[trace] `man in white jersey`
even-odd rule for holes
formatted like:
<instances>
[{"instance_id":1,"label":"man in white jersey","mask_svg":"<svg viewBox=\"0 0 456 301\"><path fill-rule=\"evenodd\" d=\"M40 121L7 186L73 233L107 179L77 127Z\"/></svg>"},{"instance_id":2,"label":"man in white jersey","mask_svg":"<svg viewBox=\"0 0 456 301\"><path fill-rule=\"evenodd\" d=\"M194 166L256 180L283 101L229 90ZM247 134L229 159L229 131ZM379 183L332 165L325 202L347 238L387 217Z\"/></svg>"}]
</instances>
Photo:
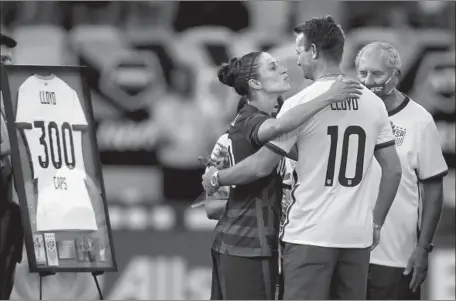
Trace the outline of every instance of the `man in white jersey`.
<instances>
[{"instance_id":1,"label":"man in white jersey","mask_svg":"<svg viewBox=\"0 0 456 301\"><path fill-rule=\"evenodd\" d=\"M378 247L371 254L368 283L367 299L420 300L420 286L426 278L429 254L433 248L432 241L439 222L443 204L443 177L449 171L441 150L438 130L431 115L424 108L396 89L401 73L401 59L396 49L388 43L374 42L363 47L357 55L356 64L358 78L384 101L396 141L396 147L402 166L402 179L395 200L385 221L382 232L382 239ZM374 179L372 193L377 194L381 171L379 165L374 161L376 175ZM419 192L422 185L422 193Z\"/></svg>"},{"instance_id":2,"label":"man in white jersey","mask_svg":"<svg viewBox=\"0 0 456 301\"><path fill-rule=\"evenodd\" d=\"M94 231L98 229L94 212L87 188L82 147L82 139L81 132L86 129L88 125L77 94L71 87L55 75L45 77L35 74L30 77L19 87L16 117L16 127L23 129L32 162L32 176L35 181L38 189L36 217L36 231L59 231L63 230Z\"/></svg>"},{"instance_id":3,"label":"man in white jersey","mask_svg":"<svg viewBox=\"0 0 456 301\"><path fill-rule=\"evenodd\" d=\"M401 178L400 163L394 145L394 139L384 104L374 93L365 88L359 100L348 99L344 102L333 104L325 108L296 130L270 143L251 156L233 167L218 172L218 184L223 185L249 182L268 174L274 166L297 143L299 158L296 166L297 182L292 193L293 202L288 209L282 240L285 244L283 268L285 285L284 299L365 299L370 250L378 243L381 228L394 198ZM344 36L341 27L330 16L310 20L295 28L298 63L302 68L305 77L316 82L286 101L279 115L325 92L341 73L340 66L343 52ZM374 155L382 167L381 183L373 214L370 190L370 181L373 176L371 165Z\"/></svg>"}]
</instances>

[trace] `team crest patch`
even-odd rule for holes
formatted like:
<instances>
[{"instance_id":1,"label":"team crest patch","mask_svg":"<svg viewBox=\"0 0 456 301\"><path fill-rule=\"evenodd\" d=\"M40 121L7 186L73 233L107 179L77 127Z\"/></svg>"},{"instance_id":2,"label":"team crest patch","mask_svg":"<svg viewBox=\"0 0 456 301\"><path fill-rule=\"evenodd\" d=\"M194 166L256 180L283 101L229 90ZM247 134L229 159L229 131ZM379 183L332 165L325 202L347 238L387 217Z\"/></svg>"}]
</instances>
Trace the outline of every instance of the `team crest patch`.
<instances>
[{"instance_id":1,"label":"team crest patch","mask_svg":"<svg viewBox=\"0 0 456 301\"><path fill-rule=\"evenodd\" d=\"M403 142L406 135L406 129L399 126L390 121L391 126L395 137L395 142L396 146L398 146L402 145Z\"/></svg>"}]
</instances>

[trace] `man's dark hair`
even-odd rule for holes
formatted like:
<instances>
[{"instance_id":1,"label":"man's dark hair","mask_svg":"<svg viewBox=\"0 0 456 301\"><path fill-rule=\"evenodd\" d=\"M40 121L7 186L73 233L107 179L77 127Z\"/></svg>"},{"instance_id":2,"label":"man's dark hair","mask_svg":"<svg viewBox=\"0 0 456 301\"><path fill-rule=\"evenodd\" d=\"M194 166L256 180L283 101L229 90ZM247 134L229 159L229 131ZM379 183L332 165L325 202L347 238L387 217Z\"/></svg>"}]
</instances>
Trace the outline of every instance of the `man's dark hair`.
<instances>
[{"instance_id":1,"label":"man's dark hair","mask_svg":"<svg viewBox=\"0 0 456 301\"><path fill-rule=\"evenodd\" d=\"M312 43L316 46L318 51L326 58L339 62L342 60L343 51L345 39L342 28L337 24L331 16L327 16L322 18L314 18L306 22L295 27L292 31L296 34L300 34L302 33L305 35L307 42L304 46L307 52Z\"/></svg>"}]
</instances>

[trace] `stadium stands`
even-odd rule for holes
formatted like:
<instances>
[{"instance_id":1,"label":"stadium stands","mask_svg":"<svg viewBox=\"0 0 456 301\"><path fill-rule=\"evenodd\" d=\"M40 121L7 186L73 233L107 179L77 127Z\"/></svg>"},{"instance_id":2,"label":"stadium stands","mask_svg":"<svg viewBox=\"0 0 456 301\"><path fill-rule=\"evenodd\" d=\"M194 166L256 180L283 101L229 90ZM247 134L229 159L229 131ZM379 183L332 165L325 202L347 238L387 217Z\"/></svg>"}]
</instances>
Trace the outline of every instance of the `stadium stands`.
<instances>
[{"instance_id":1,"label":"stadium stands","mask_svg":"<svg viewBox=\"0 0 456 301\"><path fill-rule=\"evenodd\" d=\"M153 203L173 204L164 199L163 168L175 161L186 168L197 169L196 156L205 149L209 152L219 133L223 132L233 117L239 96L218 82L216 75L217 65L232 57L259 50L268 51L288 68L293 89L284 95L285 99L311 83L303 80L301 71L296 65L297 61L292 26L308 16L333 13L345 29L346 41L343 66L347 74L354 76L354 61L357 51L367 43L376 40L388 41L398 49L402 57L403 71L400 88L433 114L440 131L443 149L451 171L445 181L445 211L441 224L439 241L449 241L450 253L454 256L454 189L455 165L454 132L455 96L454 92L455 42L454 23L454 1L445 7L414 8L413 3L406 12L406 27L397 28L390 26L387 11L394 8L395 2L340 2L321 8L316 0L310 5L268 4L267 8L256 4L245 5L249 15L239 12L240 23L229 26L238 17L235 13L216 21L217 17L229 11L217 12L207 25L197 16L184 20L186 4L180 7L178 2L165 1L163 5L128 7L127 2L120 2L119 6L95 7L92 15L83 18L84 12L91 10L74 2L54 2L53 12L63 11L61 18L39 17L40 4L14 3L2 4L2 23L21 45L13 52L15 64L72 65L86 65L89 70L87 79L90 86L109 204L112 212L120 275L106 275L104 293L111 297L157 299L186 298L205 299L210 288L209 249L211 233L194 230L204 223L204 215L183 219L188 213L178 206L168 210L155 210ZM37 275L30 276L24 259L12 299L33 299L37 297ZM66 281L80 283L64 293L70 298L84 292L88 298L96 298L96 292L87 280L68 277ZM444 296L435 279L454 279L454 275L439 274L433 268L430 299ZM45 297L62 296L62 291L54 284L45 284ZM168 215L174 216L169 229L149 226L159 220L169 220ZM203 15L210 15L215 6L205 6L200 3ZM146 262L145 268L128 268L134 262ZM183 220L191 220L194 227L183 227ZM158 283L151 289L147 276ZM433 18L417 18L421 13ZM185 190L185 184L179 183L178 189ZM133 278L136 274L144 275L144 279ZM186 146L197 141L198 147ZM172 131L167 140L162 136ZM264 22L272 24L264 30ZM136 281L140 284L141 290L136 289ZM179 160L173 160L173 156L180 156ZM171 265L170 272L163 271ZM163 279L160 273L168 273Z\"/></svg>"}]
</instances>

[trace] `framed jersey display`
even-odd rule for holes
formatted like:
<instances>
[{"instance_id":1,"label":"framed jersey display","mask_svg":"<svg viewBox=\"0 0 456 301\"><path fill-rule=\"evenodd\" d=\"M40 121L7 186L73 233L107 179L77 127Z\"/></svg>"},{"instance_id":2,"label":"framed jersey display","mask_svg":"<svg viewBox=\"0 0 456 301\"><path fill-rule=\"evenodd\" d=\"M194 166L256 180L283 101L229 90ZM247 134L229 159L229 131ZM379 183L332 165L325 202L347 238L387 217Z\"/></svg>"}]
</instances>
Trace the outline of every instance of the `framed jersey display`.
<instances>
[{"instance_id":1,"label":"framed jersey display","mask_svg":"<svg viewBox=\"0 0 456 301\"><path fill-rule=\"evenodd\" d=\"M49 273L64 272L98 272L117 271L107 204L95 131L90 95L84 74L85 67L49 66L5 66L1 65L1 82L12 153L11 157L14 171L14 181L21 209L23 222L27 255L31 272Z\"/></svg>"}]
</instances>

